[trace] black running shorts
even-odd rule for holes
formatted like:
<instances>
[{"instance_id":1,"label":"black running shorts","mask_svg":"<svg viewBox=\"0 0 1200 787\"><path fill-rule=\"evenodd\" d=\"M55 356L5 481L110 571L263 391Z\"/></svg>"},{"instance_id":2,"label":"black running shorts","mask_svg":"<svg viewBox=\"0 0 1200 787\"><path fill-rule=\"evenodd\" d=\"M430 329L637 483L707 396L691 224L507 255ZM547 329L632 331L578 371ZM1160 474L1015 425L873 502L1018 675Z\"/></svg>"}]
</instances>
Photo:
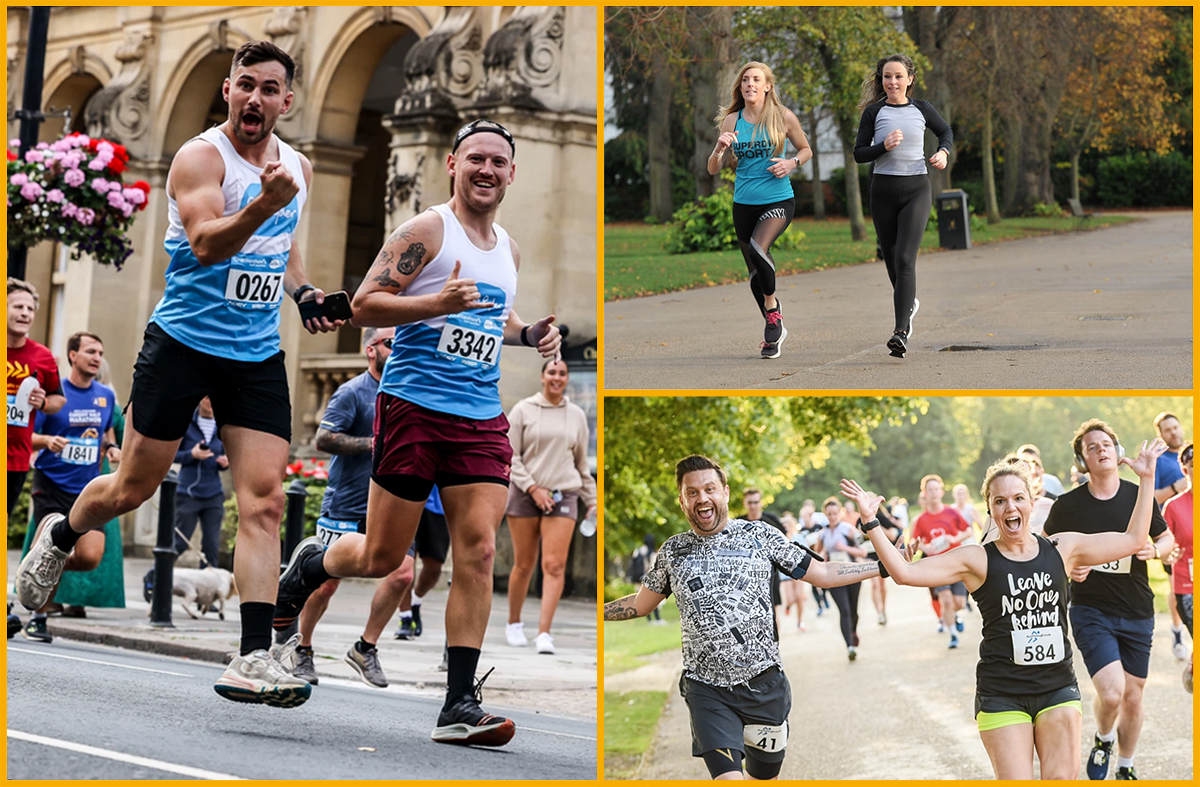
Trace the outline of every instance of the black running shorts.
<instances>
[{"instance_id":1,"label":"black running shorts","mask_svg":"<svg viewBox=\"0 0 1200 787\"><path fill-rule=\"evenodd\" d=\"M130 401L133 425L138 433L155 440L174 441L183 437L201 399L209 395L217 424L238 426L278 436L291 442L291 406L283 351L260 362L236 361L202 353L172 338L153 321L147 326L143 345L136 360Z\"/></svg>"},{"instance_id":2,"label":"black running shorts","mask_svg":"<svg viewBox=\"0 0 1200 787\"><path fill-rule=\"evenodd\" d=\"M743 684L730 687L716 687L683 676L680 681L680 691L688 706L691 721L693 757L701 757L704 753L717 749L729 749L744 752L749 769L751 760L767 763L782 763L785 750L768 752L746 746L744 742L744 727L754 724L782 725L787 718L791 708L790 684L780 668L772 667Z\"/></svg>"}]
</instances>

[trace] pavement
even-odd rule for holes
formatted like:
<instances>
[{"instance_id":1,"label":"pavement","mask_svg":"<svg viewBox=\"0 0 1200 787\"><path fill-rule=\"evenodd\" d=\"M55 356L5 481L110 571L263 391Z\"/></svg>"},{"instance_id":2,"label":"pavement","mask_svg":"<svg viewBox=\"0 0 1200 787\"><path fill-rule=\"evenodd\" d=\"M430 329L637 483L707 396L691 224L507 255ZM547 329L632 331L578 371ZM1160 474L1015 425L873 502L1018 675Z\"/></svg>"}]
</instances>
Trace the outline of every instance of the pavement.
<instances>
[{"instance_id":1,"label":"pavement","mask_svg":"<svg viewBox=\"0 0 1200 787\"><path fill-rule=\"evenodd\" d=\"M558 713L595 719L597 704L597 608L594 600L563 599L558 606L552 631L556 648L555 655L538 655L532 647L510 648L504 636L508 602L503 594L496 594L479 665L479 675L494 667L486 685L486 696L498 705L526 708L554 709ZM236 598L227 602L224 622L213 611L195 621L184 612L178 598L172 608L173 628L156 628L149 625L149 605L142 598L142 576L154 565L151 559L124 558L126 609L87 608L85 619L50 616L48 626L54 638L69 639L225 665L237 650L240 639L240 620ZM438 671L444 644L444 615L448 589L444 581L426 596L421 610L425 633L415 640L395 641L396 615L378 644L379 659L391 685L385 690L420 691L439 696L445 692L445 673ZM314 635L315 665L319 677L359 680L356 672L342 660L362 632L376 580L346 579L335 594ZM539 600L531 595L525 605L526 634L533 641ZM19 551L9 550L7 558L9 601L16 601L11 586L20 557ZM28 613L16 602L13 609L27 623ZM14 641L37 647L17 634Z\"/></svg>"},{"instance_id":2,"label":"pavement","mask_svg":"<svg viewBox=\"0 0 1200 787\"><path fill-rule=\"evenodd\" d=\"M604 389L655 390L667 379L675 389L838 390L1193 389L1193 244L1191 211L1132 213L1139 221L1096 230L1052 235L919 255L916 290L921 303L907 357L891 358L883 345L892 332L892 293L882 261L778 277L777 288L788 333L779 360L761 360L762 323L745 282L605 303L604 312Z\"/></svg>"},{"instance_id":3,"label":"pavement","mask_svg":"<svg viewBox=\"0 0 1200 787\"><path fill-rule=\"evenodd\" d=\"M947 650L948 635L938 633L927 589L889 585L887 589L887 624L878 624L870 589L864 586L859 603L859 658L850 663L841 637L836 605L819 617L810 590L805 586L804 632L798 631L794 609L783 621L780 651L792 690L791 733L780 779L877 780L992 779L992 770L972 716L981 622L978 613L967 613L959 649ZM1183 663L1172 657L1169 615L1157 614L1150 669L1144 696L1145 719L1134 762L1141 779L1191 780L1193 775L1193 702L1181 685ZM650 657L643 668L604 677L604 692L666 691L666 706L634 779L706 779L708 773L701 759L692 757L689 714L677 688L682 663L678 648ZM1095 694L1085 666L1072 641L1075 671L1083 699L1081 762L1088 755L1095 726L1091 708ZM646 625L641 620L619 625Z\"/></svg>"}]
</instances>

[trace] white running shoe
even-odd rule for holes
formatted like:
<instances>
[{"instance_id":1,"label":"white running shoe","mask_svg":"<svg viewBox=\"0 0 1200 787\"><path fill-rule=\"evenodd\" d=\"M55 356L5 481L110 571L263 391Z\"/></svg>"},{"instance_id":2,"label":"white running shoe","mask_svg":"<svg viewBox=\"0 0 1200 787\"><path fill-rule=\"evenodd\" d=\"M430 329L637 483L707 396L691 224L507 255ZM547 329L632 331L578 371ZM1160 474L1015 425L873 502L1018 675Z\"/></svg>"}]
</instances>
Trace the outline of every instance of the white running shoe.
<instances>
[{"instance_id":1,"label":"white running shoe","mask_svg":"<svg viewBox=\"0 0 1200 787\"><path fill-rule=\"evenodd\" d=\"M284 670L290 674L294 674L297 663L297 648L300 642L300 633L295 633L284 642L274 645L271 650L271 654L277 661Z\"/></svg>"},{"instance_id":2,"label":"white running shoe","mask_svg":"<svg viewBox=\"0 0 1200 787\"><path fill-rule=\"evenodd\" d=\"M1183 661L1187 660L1189 654L1186 645L1181 641L1176 641L1173 645L1173 654L1177 660Z\"/></svg>"},{"instance_id":3,"label":"white running shoe","mask_svg":"<svg viewBox=\"0 0 1200 787\"><path fill-rule=\"evenodd\" d=\"M69 554L57 548L51 540L51 530L56 523L65 518L62 514L48 514L40 522L29 551L19 565L15 581L16 590L19 601L29 610L35 611L43 607L53 594L60 579Z\"/></svg>"},{"instance_id":4,"label":"white running shoe","mask_svg":"<svg viewBox=\"0 0 1200 787\"><path fill-rule=\"evenodd\" d=\"M542 654L554 654L555 650L553 638L548 632L540 632L535 639L535 644L537 653Z\"/></svg>"},{"instance_id":5,"label":"white running shoe","mask_svg":"<svg viewBox=\"0 0 1200 787\"><path fill-rule=\"evenodd\" d=\"M236 702L255 703L286 708L301 705L311 696L312 687L308 682L289 674L279 662L268 651L259 649L244 656L236 656L214 686L214 690L221 696Z\"/></svg>"},{"instance_id":6,"label":"white running shoe","mask_svg":"<svg viewBox=\"0 0 1200 787\"><path fill-rule=\"evenodd\" d=\"M523 631L523 625L520 621L516 623L511 623L506 626L506 636L508 644L513 647L524 647L528 646L528 641Z\"/></svg>"}]
</instances>

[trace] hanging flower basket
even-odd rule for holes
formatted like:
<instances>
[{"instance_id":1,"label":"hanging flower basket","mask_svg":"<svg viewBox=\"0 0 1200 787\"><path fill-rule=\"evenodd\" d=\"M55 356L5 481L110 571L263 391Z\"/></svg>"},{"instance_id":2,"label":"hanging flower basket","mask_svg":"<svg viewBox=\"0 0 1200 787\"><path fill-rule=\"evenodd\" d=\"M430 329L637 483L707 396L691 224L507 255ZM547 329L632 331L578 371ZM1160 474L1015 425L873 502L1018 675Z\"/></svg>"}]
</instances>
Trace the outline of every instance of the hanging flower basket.
<instances>
[{"instance_id":1,"label":"hanging flower basket","mask_svg":"<svg viewBox=\"0 0 1200 787\"><path fill-rule=\"evenodd\" d=\"M60 241L72 248L71 258L76 260L86 253L100 263L120 268L134 250L127 234L135 212L146 209L151 186L143 180L127 185L121 180L130 159L124 146L75 133L50 144L42 143L20 155L20 140L12 139L7 154L8 189L7 198L8 241L11 246L30 247L44 240Z\"/></svg>"}]
</instances>

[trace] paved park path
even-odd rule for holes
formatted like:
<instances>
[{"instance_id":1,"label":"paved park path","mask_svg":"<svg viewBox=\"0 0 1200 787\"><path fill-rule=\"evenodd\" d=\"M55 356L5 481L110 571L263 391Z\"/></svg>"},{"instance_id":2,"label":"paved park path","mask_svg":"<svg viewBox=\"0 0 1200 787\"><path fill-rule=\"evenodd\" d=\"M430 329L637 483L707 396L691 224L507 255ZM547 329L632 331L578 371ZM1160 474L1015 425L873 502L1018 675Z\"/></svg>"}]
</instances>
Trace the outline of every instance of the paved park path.
<instances>
[{"instance_id":1,"label":"paved park path","mask_svg":"<svg viewBox=\"0 0 1200 787\"><path fill-rule=\"evenodd\" d=\"M892 329L892 295L882 261L778 278L777 287L789 333L779 359L767 362L758 356L763 327L745 282L604 304L604 380L606 389L924 390L1191 389L1193 344L1191 211L1136 213L1140 221L1097 230L1046 236L920 255L917 266L919 310L908 357L891 358L883 346Z\"/></svg>"},{"instance_id":2,"label":"paved park path","mask_svg":"<svg viewBox=\"0 0 1200 787\"><path fill-rule=\"evenodd\" d=\"M805 620L809 631L797 632L793 611L781 635L781 651L792 688L791 734L781 779L992 779L992 772L973 719L974 673L978 655L980 619L977 613L968 614L959 650L947 650L947 635L938 635L927 589L888 586L888 625L878 626L868 587L860 597L859 657L850 663L840 636L836 606L818 618L811 594L806 597ZM1157 615L1150 671L1145 694L1146 716L1135 762L1142 779L1192 780L1192 697L1181 686L1182 663L1175 660L1170 650L1169 615ZM706 779L708 774L701 759L691 757L688 712L677 688L680 660L676 649L643 668L605 678L605 691L666 690L669 697L656 734L636 779ZM1084 713L1083 734L1089 745L1081 748L1081 761L1087 756L1095 724L1090 710L1094 692L1081 658L1076 654L1075 669L1083 696Z\"/></svg>"}]
</instances>

